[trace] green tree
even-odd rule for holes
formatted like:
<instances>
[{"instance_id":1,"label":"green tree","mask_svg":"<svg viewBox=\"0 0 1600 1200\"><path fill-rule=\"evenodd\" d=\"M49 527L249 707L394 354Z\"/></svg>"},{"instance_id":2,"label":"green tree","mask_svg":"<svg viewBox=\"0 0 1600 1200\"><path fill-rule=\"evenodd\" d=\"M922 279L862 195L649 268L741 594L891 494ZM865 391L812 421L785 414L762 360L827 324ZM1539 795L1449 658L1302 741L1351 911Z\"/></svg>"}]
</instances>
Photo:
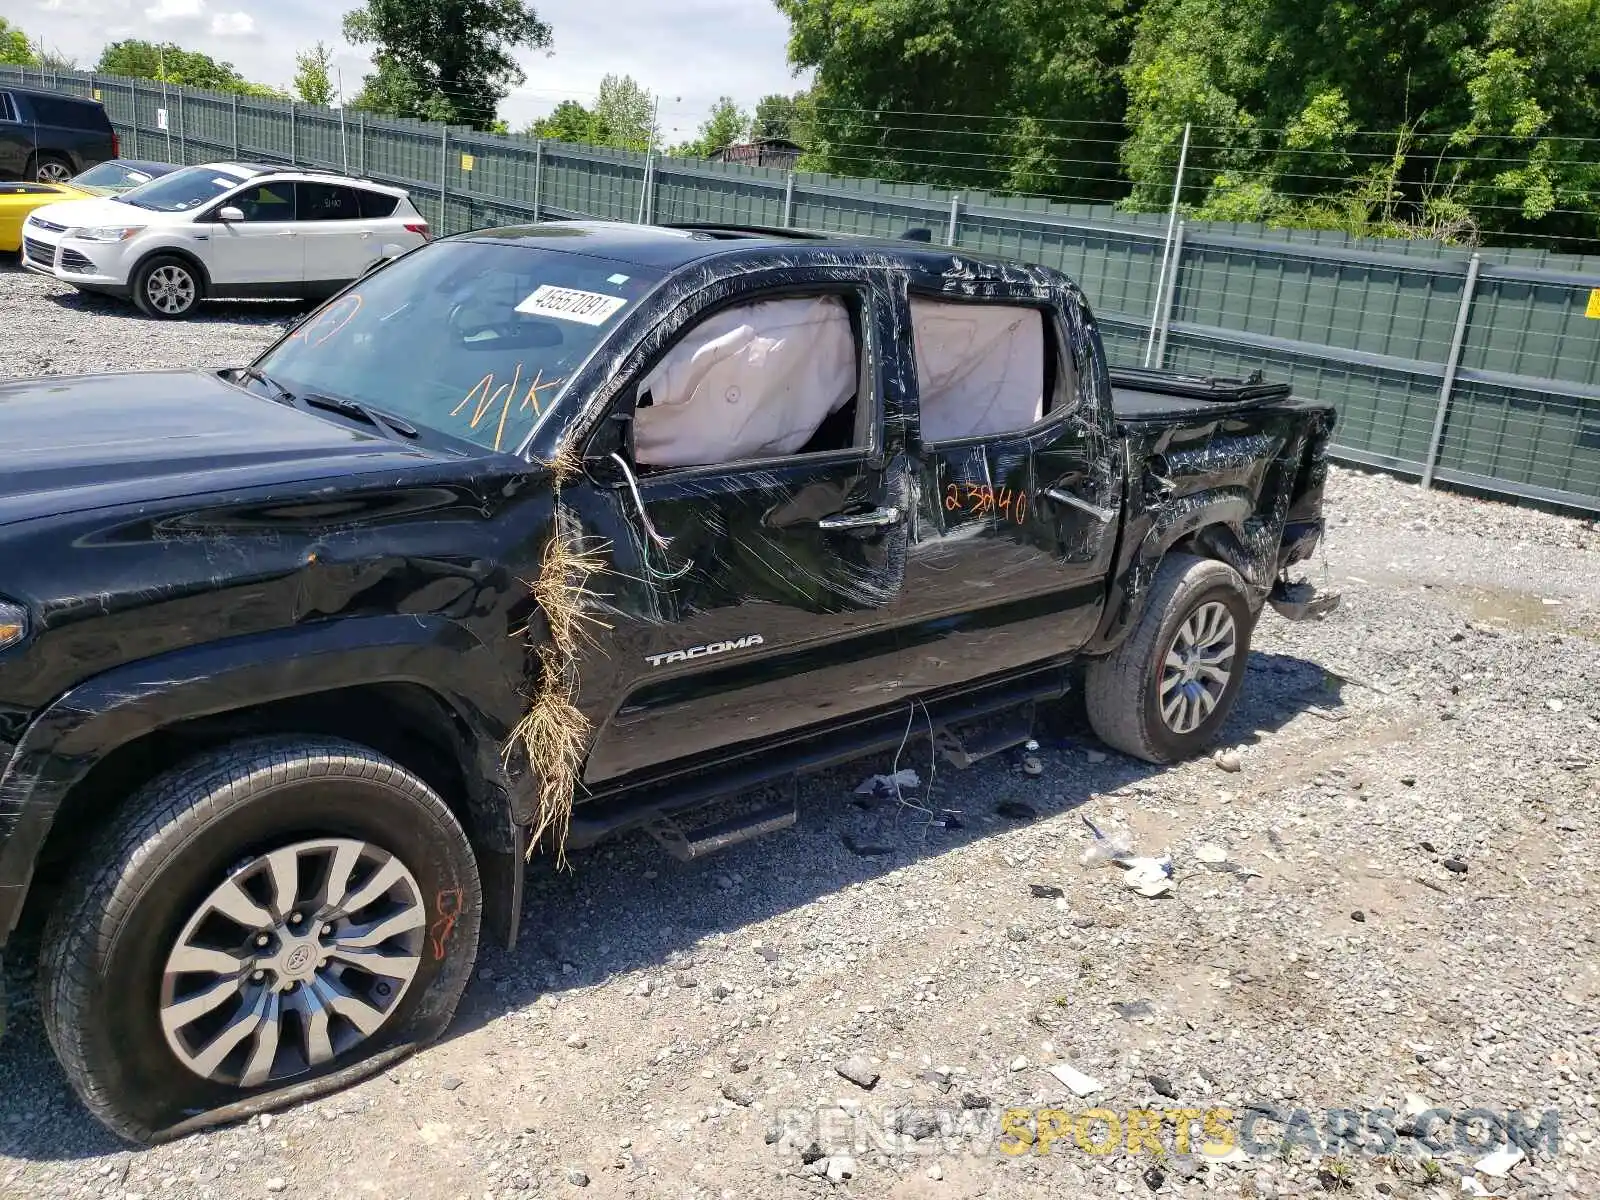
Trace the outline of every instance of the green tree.
<instances>
[{"instance_id":1,"label":"green tree","mask_svg":"<svg viewBox=\"0 0 1600 1200\"><path fill-rule=\"evenodd\" d=\"M741 109L731 97L723 96L715 103L708 118L701 125L696 139L672 150L676 156L706 158L744 139L751 124L751 116Z\"/></svg>"},{"instance_id":2,"label":"green tree","mask_svg":"<svg viewBox=\"0 0 1600 1200\"><path fill-rule=\"evenodd\" d=\"M605 145L606 133L600 126L596 114L577 101L563 100L550 114L534 121L524 132L528 135L556 141L595 145Z\"/></svg>"},{"instance_id":3,"label":"green tree","mask_svg":"<svg viewBox=\"0 0 1600 1200\"><path fill-rule=\"evenodd\" d=\"M599 143L621 149L644 150L650 142L652 121L654 116L655 97L630 76L609 74L602 79L593 112L603 140Z\"/></svg>"},{"instance_id":4,"label":"green tree","mask_svg":"<svg viewBox=\"0 0 1600 1200\"><path fill-rule=\"evenodd\" d=\"M495 122L497 106L511 89L527 79L513 56L518 49L546 50L553 40L550 27L525 0L365 0L363 6L344 15L343 33L354 44L375 46L376 71L366 78L358 106L393 115L440 120L486 129Z\"/></svg>"},{"instance_id":5,"label":"green tree","mask_svg":"<svg viewBox=\"0 0 1600 1200\"><path fill-rule=\"evenodd\" d=\"M750 120L750 138L781 138L785 141L799 141L795 136L798 132L798 114L794 96L763 96L755 104L755 115Z\"/></svg>"},{"instance_id":6,"label":"green tree","mask_svg":"<svg viewBox=\"0 0 1600 1200\"><path fill-rule=\"evenodd\" d=\"M1183 198L1200 217L1341 228L1360 234L1473 239L1479 231L1591 238L1600 232L1600 168L1590 139L1600 136L1600 0L1338 0L1311 6L1285 0L1151 0L1141 15L1126 74L1130 136L1123 150L1135 207L1162 207L1169 197L1184 122L1204 130L1192 149Z\"/></svg>"},{"instance_id":7,"label":"green tree","mask_svg":"<svg viewBox=\"0 0 1600 1200\"><path fill-rule=\"evenodd\" d=\"M330 72L333 50L320 40L312 48L296 55L297 69L294 80L295 90L299 98L309 104L327 106L335 94Z\"/></svg>"},{"instance_id":8,"label":"green tree","mask_svg":"<svg viewBox=\"0 0 1600 1200\"><path fill-rule=\"evenodd\" d=\"M965 187L1026 188L1060 196L1115 197L1124 190L1116 151L1124 102L1121 76L1141 0L890 0L775 0L792 25L788 56L794 67L815 69L806 165L814 169Z\"/></svg>"},{"instance_id":9,"label":"green tree","mask_svg":"<svg viewBox=\"0 0 1600 1200\"><path fill-rule=\"evenodd\" d=\"M216 60L201 52L186 50L172 43L159 44L137 39L114 42L104 48L95 68L95 72L162 81L172 84L267 96L283 96L281 91L245 80L230 63Z\"/></svg>"},{"instance_id":10,"label":"green tree","mask_svg":"<svg viewBox=\"0 0 1600 1200\"><path fill-rule=\"evenodd\" d=\"M36 65L38 61L28 38L22 30L10 24L4 17L0 17L0 64L28 66Z\"/></svg>"}]
</instances>

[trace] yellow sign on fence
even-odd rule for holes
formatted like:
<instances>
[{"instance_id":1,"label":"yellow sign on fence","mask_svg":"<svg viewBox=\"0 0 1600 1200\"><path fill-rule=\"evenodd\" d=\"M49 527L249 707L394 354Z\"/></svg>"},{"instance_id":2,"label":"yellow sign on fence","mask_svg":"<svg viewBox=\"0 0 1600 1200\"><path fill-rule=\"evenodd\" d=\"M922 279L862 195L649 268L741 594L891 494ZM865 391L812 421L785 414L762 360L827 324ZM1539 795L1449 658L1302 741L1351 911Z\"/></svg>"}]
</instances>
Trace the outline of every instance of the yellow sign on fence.
<instances>
[{"instance_id":1,"label":"yellow sign on fence","mask_svg":"<svg viewBox=\"0 0 1600 1200\"><path fill-rule=\"evenodd\" d=\"M470 172L474 169L475 159L474 155L462 153L461 158L461 169L465 172Z\"/></svg>"},{"instance_id":2,"label":"yellow sign on fence","mask_svg":"<svg viewBox=\"0 0 1600 1200\"><path fill-rule=\"evenodd\" d=\"M1591 289L1585 314L1587 318L1594 319L1600 319L1600 288Z\"/></svg>"},{"instance_id":3,"label":"yellow sign on fence","mask_svg":"<svg viewBox=\"0 0 1600 1200\"><path fill-rule=\"evenodd\" d=\"M93 99L96 101L102 101L102 94L100 89L93 89Z\"/></svg>"}]
</instances>

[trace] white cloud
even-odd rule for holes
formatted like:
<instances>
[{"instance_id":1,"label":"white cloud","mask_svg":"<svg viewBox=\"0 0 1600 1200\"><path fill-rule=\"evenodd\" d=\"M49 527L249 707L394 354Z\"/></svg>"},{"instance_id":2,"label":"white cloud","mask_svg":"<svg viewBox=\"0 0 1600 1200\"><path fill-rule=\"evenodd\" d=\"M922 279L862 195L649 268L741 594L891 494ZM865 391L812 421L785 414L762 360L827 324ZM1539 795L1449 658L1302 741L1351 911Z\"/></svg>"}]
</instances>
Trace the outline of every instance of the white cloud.
<instances>
[{"instance_id":1,"label":"white cloud","mask_svg":"<svg viewBox=\"0 0 1600 1200\"><path fill-rule=\"evenodd\" d=\"M533 0L541 17L554 27L554 54L518 53L529 80L502 103L501 113L515 129L552 109L562 98L591 103L604 73L628 73L662 97L661 118L669 142L691 137L719 94L730 94L747 110L766 92L791 92L808 81L792 77L785 60L788 22L769 0L679 0L670 6L651 0ZM321 39L335 47L346 95L354 96L371 66L368 46L353 47L343 43L339 17L355 0L188 0L0 0L0 11L23 10L13 21L84 64L95 63L106 43L127 38L171 41L233 63L249 80L288 88L295 72L295 54ZM250 38L247 56L239 47Z\"/></svg>"},{"instance_id":2,"label":"white cloud","mask_svg":"<svg viewBox=\"0 0 1600 1200\"><path fill-rule=\"evenodd\" d=\"M218 13L211 19L210 32L213 36L224 37L236 37L248 35L254 32L255 27L254 18L245 12Z\"/></svg>"},{"instance_id":3,"label":"white cloud","mask_svg":"<svg viewBox=\"0 0 1600 1200\"><path fill-rule=\"evenodd\" d=\"M204 0L157 0L157 3L144 10L146 18L153 22L179 21L195 19L201 16L204 8Z\"/></svg>"}]
</instances>

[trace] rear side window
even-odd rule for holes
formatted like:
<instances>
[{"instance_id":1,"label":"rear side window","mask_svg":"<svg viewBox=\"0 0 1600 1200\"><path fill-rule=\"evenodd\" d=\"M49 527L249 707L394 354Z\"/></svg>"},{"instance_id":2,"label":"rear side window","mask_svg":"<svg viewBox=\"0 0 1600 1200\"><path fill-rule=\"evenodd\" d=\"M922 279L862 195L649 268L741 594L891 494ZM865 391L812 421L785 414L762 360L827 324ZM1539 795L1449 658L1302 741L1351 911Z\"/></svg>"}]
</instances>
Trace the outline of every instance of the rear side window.
<instances>
[{"instance_id":1,"label":"rear side window","mask_svg":"<svg viewBox=\"0 0 1600 1200\"><path fill-rule=\"evenodd\" d=\"M295 185L298 199L298 221L355 220L362 214L354 190L347 187L320 183L300 182Z\"/></svg>"},{"instance_id":2,"label":"rear side window","mask_svg":"<svg viewBox=\"0 0 1600 1200\"><path fill-rule=\"evenodd\" d=\"M36 123L40 125L87 130L110 130L109 120L100 105L53 96L32 96L30 100Z\"/></svg>"},{"instance_id":3,"label":"rear side window","mask_svg":"<svg viewBox=\"0 0 1600 1200\"><path fill-rule=\"evenodd\" d=\"M383 193L359 189L356 193L359 199L360 214L363 218L370 219L386 218L393 214L398 205L398 197Z\"/></svg>"},{"instance_id":4,"label":"rear side window","mask_svg":"<svg viewBox=\"0 0 1600 1200\"><path fill-rule=\"evenodd\" d=\"M0 93L0 122L18 122L17 111L12 97L6 93Z\"/></svg>"}]
</instances>

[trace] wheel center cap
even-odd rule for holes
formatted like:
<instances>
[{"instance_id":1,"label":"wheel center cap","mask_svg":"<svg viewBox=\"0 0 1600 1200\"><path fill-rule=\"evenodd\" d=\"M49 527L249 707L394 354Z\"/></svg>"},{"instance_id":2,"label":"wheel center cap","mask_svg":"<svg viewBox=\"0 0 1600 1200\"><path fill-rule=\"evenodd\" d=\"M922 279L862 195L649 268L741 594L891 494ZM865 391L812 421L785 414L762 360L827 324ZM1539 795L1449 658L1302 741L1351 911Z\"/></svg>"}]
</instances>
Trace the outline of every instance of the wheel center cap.
<instances>
[{"instance_id":1,"label":"wheel center cap","mask_svg":"<svg viewBox=\"0 0 1600 1200\"><path fill-rule=\"evenodd\" d=\"M309 939L289 943L284 948L273 965L281 979L302 982L313 979L321 957L319 948Z\"/></svg>"}]
</instances>

